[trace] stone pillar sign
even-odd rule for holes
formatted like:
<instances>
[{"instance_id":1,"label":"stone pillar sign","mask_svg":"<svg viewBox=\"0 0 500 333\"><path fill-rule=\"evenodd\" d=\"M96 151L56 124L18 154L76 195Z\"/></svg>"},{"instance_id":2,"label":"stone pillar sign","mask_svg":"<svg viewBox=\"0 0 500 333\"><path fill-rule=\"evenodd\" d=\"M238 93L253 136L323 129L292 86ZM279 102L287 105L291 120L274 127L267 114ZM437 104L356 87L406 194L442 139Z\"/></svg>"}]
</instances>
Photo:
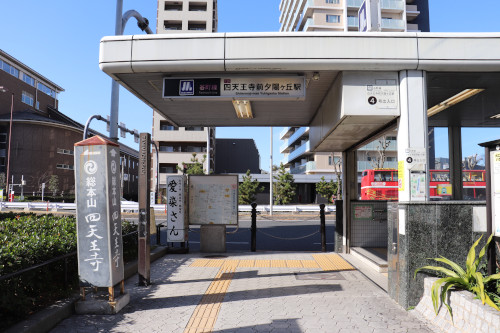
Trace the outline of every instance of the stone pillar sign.
<instances>
[{"instance_id":1,"label":"stone pillar sign","mask_svg":"<svg viewBox=\"0 0 500 333\"><path fill-rule=\"evenodd\" d=\"M78 268L81 287L108 287L110 295L109 300L112 304L113 311L106 311L112 313L116 310L113 287L121 282L122 286L121 290L124 294L123 286L124 272L120 201L120 184L119 157L120 153L118 144L96 136L75 144L75 183L77 208ZM85 289L82 289L82 297L85 301Z\"/></svg>"}]
</instances>

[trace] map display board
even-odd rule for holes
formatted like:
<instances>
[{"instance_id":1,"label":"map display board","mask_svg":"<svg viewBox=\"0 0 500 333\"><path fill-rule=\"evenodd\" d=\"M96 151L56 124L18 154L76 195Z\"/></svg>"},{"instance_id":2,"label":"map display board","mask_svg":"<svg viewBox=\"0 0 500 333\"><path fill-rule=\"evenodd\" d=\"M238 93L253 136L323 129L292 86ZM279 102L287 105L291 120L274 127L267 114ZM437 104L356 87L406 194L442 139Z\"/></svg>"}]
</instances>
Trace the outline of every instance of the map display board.
<instances>
[{"instance_id":1,"label":"map display board","mask_svg":"<svg viewBox=\"0 0 500 333\"><path fill-rule=\"evenodd\" d=\"M206 176L189 176L188 180L189 188L189 224L194 225L205 225L209 224L228 225L238 225L238 175L208 175Z\"/></svg>"}]
</instances>

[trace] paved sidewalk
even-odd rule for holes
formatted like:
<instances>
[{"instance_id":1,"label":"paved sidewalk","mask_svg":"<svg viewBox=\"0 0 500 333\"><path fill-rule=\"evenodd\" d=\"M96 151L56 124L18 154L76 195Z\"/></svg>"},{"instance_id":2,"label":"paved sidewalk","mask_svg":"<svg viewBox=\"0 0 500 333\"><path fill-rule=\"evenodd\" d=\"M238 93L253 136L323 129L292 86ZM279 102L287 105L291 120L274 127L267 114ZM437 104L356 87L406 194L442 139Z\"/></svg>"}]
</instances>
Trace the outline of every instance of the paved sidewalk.
<instances>
[{"instance_id":1,"label":"paved sidewalk","mask_svg":"<svg viewBox=\"0 0 500 333\"><path fill-rule=\"evenodd\" d=\"M291 253L262 253L229 254L226 258L216 259L204 258L202 254L168 255L151 264L152 285L148 287L137 287L137 276L126 281L126 289L131 295L130 303L119 314L112 316L74 315L60 323L52 333L84 332L210 332L226 333L233 332L314 333L357 332L435 332L436 330L404 310L389 298L387 294L335 254Z\"/></svg>"}]
</instances>

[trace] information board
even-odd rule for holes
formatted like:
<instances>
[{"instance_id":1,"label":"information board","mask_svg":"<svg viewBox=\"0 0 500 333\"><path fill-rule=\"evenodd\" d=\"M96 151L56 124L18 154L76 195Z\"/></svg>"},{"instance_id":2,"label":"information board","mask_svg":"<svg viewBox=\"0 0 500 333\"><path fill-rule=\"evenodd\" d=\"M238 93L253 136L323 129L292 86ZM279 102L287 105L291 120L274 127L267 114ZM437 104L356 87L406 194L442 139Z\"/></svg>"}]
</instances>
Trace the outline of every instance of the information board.
<instances>
[{"instance_id":1,"label":"information board","mask_svg":"<svg viewBox=\"0 0 500 333\"><path fill-rule=\"evenodd\" d=\"M188 180L189 188L189 224L194 225L216 224L221 225L238 225L238 175L208 175L206 176L189 176Z\"/></svg>"},{"instance_id":2,"label":"information board","mask_svg":"<svg viewBox=\"0 0 500 333\"><path fill-rule=\"evenodd\" d=\"M492 210L492 215L493 223L495 230L495 236L500 236L500 151L490 151L491 175L492 175L491 186Z\"/></svg>"}]
</instances>

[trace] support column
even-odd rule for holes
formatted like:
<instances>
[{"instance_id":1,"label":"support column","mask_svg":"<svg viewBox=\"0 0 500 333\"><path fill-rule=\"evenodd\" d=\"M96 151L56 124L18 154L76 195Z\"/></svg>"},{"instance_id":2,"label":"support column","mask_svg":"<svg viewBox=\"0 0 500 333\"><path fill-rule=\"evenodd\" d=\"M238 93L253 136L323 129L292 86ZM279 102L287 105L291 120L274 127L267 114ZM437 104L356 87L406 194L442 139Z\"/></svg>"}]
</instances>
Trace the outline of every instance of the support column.
<instances>
[{"instance_id":1,"label":"support column","mask_svg":"<svg viewBox=\"0 0 500 333\"><path fill-rule=\"evenodd\" d=\"M421 71L400 71L400 91L401 113L398 123L398 134L397 138L398 150L399 202L422 201L429 201L429 195L428 138L427 105L425 72Z\"/></svg>"},{"instance_id":2,"label":"support column","mask_svg":"<svg viewBox=\"0 0 500 333\"><path fill-rule=\"evenodd\" d=\"M343 245L344 253L349 253L350 249L351 225L351 200L357 200L358 193L357 188L357 164L356 153L353 149L342 153L342 175L343 179L342 183L343 203Z\"/></svg>"},{"instance_id":3,"label":"support column","mask_svg":"<svg viewBox=\"0 0 500 333\"><path fill-rule=\"evenodd\" d=\"M463 200L463 190L462 167L462 152L461 131L461 127L458 125L452 125L448 127L448 137L450 164L450 181L452 185L452 200Z\"/></svg>"},{"instance_id":4,"label":"support column","mask_svg":"<svg viewBox=\"0 0 500 333\"><path fill-rule=\"evenodd\" d=\"M138 239L138 264L139 286L146 286L150 284L150 197L151 163L150 153L151 145L151 135L148 133L140 133L139 172L138 186L139 206Z\"/></svg>"}]
</instances>

